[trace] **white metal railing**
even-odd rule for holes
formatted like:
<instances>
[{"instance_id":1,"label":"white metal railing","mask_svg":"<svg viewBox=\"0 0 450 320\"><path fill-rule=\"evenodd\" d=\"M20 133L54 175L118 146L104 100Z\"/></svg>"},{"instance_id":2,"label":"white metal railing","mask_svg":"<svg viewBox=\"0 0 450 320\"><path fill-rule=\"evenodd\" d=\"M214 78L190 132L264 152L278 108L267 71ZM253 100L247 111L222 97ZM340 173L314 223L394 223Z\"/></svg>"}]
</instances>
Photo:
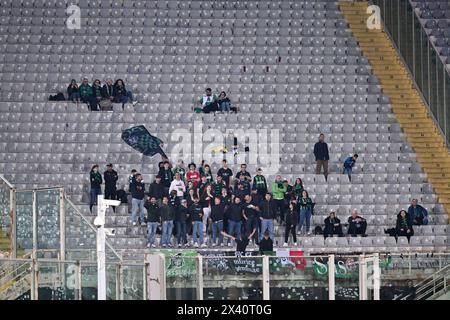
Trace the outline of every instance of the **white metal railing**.
<instances>
[{"instance_id":1,"label":"white metal railing","mask_svg":"<svg viewBox=\"0 0 450 320\"><path fill-rule=\"evenodd\" d=\"M411 293L405 297L402 298L402 300L412 299L417 300L432 299L436 298L442 294L445 294L449 288L448 287L448 282L450 279L450 265L448 265L443 268L417 284L414 288L414 293Z\"/></svg>"}]
</instances>

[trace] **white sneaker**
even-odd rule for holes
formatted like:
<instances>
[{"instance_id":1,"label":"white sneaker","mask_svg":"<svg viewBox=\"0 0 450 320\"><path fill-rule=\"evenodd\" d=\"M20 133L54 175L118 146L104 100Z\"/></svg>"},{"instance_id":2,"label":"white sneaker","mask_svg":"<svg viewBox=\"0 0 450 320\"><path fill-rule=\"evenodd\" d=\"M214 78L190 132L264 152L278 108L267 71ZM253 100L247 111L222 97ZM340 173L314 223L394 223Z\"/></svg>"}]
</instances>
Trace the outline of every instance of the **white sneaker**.
<instances>
[{"instance_id":1,"label":"white sneaker","mask_svg":"<svg viewBox=\"0 0 450 320\"><path fill-rule=\"evenodd\" d=\"M138 224L135 222L132 223L134 227L135 226Z\"/></svg>"},{"instance_id":2,"label":"white sneaker","mask_svg":"<svg viewBox=\"0 0 450 320\"><path fill-rule=\"evenodd\" d=\"M204 242L201 246L202 248L206 248L207 246Z\"/></svg>"},{"instance_id":3,"label":"white sneaker","mask_svg":"<svg viewBox=\"0 0 450 320\"><path fill-rule=\"evenodd\" d=\"M154 244L151 245L152 248L156 248L156 245Z\"/></svg>"},{"instance_id":4,"label":"white sneaker","mask_svg":"<svg viewBox=\"0 0 450 320\"><path fill-rule=\"evenodd\" d=\"M185 248L189 248L190 247L189 243L186 243L185 246Z\"/></svg>"},{"instance_id":5,"label":"white sneaker","mask_svg":"<svg viewBox=\"0 0 450 320\"><path fill-rule=\"evenodd\" d=\"M216 244L214 243L212 243L212 247L216 247Z\"/></svg>"},{"instance_id":6,"label":"white sneaker","mask_svg":"<svg viewBox=\"0 0 450 320\"><path fill-rule=\"evenodd\" d=\"M166 244L164 244L163 243L162 248L166 248Z\"/></svg>"},{"instance_id":7,"label":"white sneaker","mask_svg":"<svg viewBox=\"0 0 450 320\"><path fill-rule=\"evenodd\" d=\"M177 247L180 248L181 246L181 244L178 244Z\"/></svg>"},{"instance_id":8,"label":"white sneaker","mask_svg":"<svg viewBox=\"0 0 450 320\"><path fill-rule=\"evenodd\" d=\"M307 234L308 236L311 235L311 231L308 231Z\"/></svg>"},{"instance_id":9,"label":"white sneaker","mask_svg":"<svg viewBox=\"0 0 450 320\"><path fill-rule=\"evenodd\" d=\"M294 246L297 246L297 242L296 243L295 241Z\"/></svg>"},{"instance_id":10,"label":"white sneaker","mask_svg":"<svg viewBox=\"0 0 450 320\"><path fill-rule=\"evenodd\" d=\"M197 243L195 243L194 246L195 248L199 248L199 244Z\"/></svg>"},{"instance_id":11,"label":"white sneaker","mask_svg":"<svg viewBox=\"0 0 450 320\"><path fill-rule=\"evenodd\" d=\"M232 243L230 241L228 244L228 247L232 247Z\"/></svg>"},{"instance_id":12,"label":"white sneaker","mask_svg":"<svg viewBox=\"0 0 450 320\"><path fill-rule=\"evenodd\" d=\"M288 245L289 244L285 242L283 245L283 247L287 247Z\"/></svg>"},{"instance_id":13,"label":"white sneaker","mask_svg":"<svg viewBox=\"0 0 450 320\"><path fill-rule=\"evenodd\" d=\"M151 244L149 242L146 247L149 248L151 247Z\"/></svg>"},{"instance_id":14,"label":"white sneaker","mask_svg":"<svg viewBox=\"0 0 450 320\"><path fill-rule=\"evenodd\" d=\"M143 227L147 225L146 223L141 223L141 227Z\"/></svg>"}]
</instances>

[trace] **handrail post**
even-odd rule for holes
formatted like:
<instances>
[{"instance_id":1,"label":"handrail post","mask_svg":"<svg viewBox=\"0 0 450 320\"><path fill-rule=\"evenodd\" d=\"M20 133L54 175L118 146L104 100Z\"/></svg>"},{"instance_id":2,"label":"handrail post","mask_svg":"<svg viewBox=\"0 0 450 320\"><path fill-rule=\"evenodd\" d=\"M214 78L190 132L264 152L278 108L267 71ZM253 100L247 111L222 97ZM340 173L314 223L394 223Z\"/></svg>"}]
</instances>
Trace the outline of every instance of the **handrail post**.
<instances>
[{"instance_id":1,"label":"handrail post","mask_svg":"<svg viewBox=\"0 0 450 320\"><path fill-rule=\"evenodd\" d=\"M265 255L264 254L262 259L263 264L262 268L263 282L263 300L270 300L270 277L269 260L269 256Z\"/></svg>"},{"instance_id":2,"label":"handrail post","mask_svg":"<svg viewBox=\"0 0 450 320\"><path fill-rule=\"evenodd\" d=\"M147 271L149 263L144 263L143 270L143 300L148 300L147 293Z\"/></svg>"},{"instance_id":3,"label":"handrail post","mask_svg":"<svg viewBox=\"0 0 450 320\"><path fill-rule=\"evenodd\" d=\"M61 259L65 259L65 208L64 189L60 187L59 191L59 195L60 203L59 201L60 206L59 210L60 214L59 213L60 227L60 255Z\"/></svg>"},{"instance_id":4,"label":"handrail post","mask_svg":"<svg viewBox=\"0 0 450 320\"><path fill-rule=\"evenodd\" d=\"M32 227L33 247L33 251L36 253L38 249L38 244L37 225L38 221L37 214L37 199L36 192L34 189L32 192Z\"/></svg>"},{"instance_id":5,"label":"handrail post","mask_svg":"<svg viewBox=\"0 0 450 320\"><path fill-rule=\"evenodd\" d=\"M76 264L76 269L75 267L76 273L76 294L77 300L82 300L82 275L81 262L78 260L77 259L75 266Z\"/></svg>"},{"instance_id":6,"label":"handrail post","mask_svg":"<svg viewBox=\"0 0 450 320\"><path fill-rule=\"evenodd\" d=\"M381 278L381 271L379 263L379 253L375 253L374 255L373 262L373 288L374 292L373 295L373 300L380 300L380 296Z\"/></svg>"},{"instance_id":7,"label":"handrail post","mask_svg":"<svg viewBox=\"0 0 450 320\"><path fill-rule=\"evenodd\" d=\"M333 254L328 256L328 263L329 291L329 300L335 300L335 257Z\"/></svg>"},{"instance_id":8,"label":"handrail post","mask_svg":"<svg viewBox=\"0 0 450 320\"><path fill-rule=\"evenodd\" d=\"M196 258L197 264L197 290L196 297L197 295L197 300L203 300L204 298L203 293L204 289L203 276L203 256L199 254L198 254Z\"/></svg>"},{"instance_id":9,"label":"handrail post","mask_svg":"<svg viewBox=\"0 0 450 320\"><path fill-rule=\"evenodd\" d=\"M9 213L11 221L11 250L12 258L16 258L17 256L17 221L16 200L16 189L11 187L10 192L10 211Z\"/></svg>"}]
</instances>

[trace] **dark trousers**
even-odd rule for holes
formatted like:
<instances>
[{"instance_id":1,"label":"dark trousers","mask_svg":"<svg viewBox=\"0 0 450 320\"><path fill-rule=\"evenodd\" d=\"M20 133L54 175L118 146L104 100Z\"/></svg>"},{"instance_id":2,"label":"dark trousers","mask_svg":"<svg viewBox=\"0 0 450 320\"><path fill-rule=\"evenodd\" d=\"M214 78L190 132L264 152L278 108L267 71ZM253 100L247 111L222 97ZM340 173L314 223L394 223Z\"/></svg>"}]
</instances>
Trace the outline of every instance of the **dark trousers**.
<instances>
[{"instance_id":1,"label":"dark trousers","mask_svg":"<svg viewBox=\"0 0 450 320\"><path fill-rule=\"evenodd\" d=\"M90 209L91 213L92 211L93 206L97 204L97 196L101 194L101 188L91 188L90 193Z\"/></svg>"},{"instance_id":2,"label":"dark trousers","mask_svg":"<svg viewBox=\"0 0 450 320\"><path fill-rule=\"evenodd\" d=\"M294 243L298 242L297 241L296 232L296 225L294 225L286 224L285 233L285 243L287 243L289 239L289 233L291 233L293 238Z\"/></svg>"},{"instance_id":3,"label":"dark trousers","mask_svg":"<svg viewBox=\"0 0 450 320\"><path fill-rule=\"evenodd\" d=\"M109 187L105 187L105 192L104 199L116 200L117 198L117 192L115 187L113 188ZM115 206L112 206L113 211L115 212Z\"/></svg>"},{"instance_id":4,"label":"dark trousers","mask_svg":"<svg viewBox=\"0 0 450 320\"><path fill-rule=\"evenodd\" d=\"M359 224L359 227L358 227L354 224L350 224L348 231L348 235L354 236L359 235L364 235L366 231L367 225L366 221L364 221Z\"/></svg>"},{"instance_id":5,"label":"dark trousers","mask_svg":"<svg viewBox=\"0 0 450 320\"><path fill-rule=\"evenodd\" d=\"M245 231L244 235L246 235L250 234L253 230L255 227L256 229L254 236L253 234L253 239L256 239L257 244L258 242L258 228L259 230L258 222L256 218L257 217L249 217L248 220L245 221L244 227Z\"/></svg>"},{"instance_id":6,"label":"dark trousers","mask_svg":"<svg viewBox=\"0 0 450 320\"><path fill-rule=\"evenodd\" d=\"M175 221L176 229L176 233L177 243L180 245L186 244L187 243L186 228L186 222L184 221Z\"/></svg>"},{"instance_id":7,"label":"dark trousers","mask_svg":"<svg viewBox=\"0 0 450 320\"><path fill-rule=\"evenodd\" d=\"M330 236L337 235L340 237L342 237L343 236L342 227L341 225L337 226L332 226L328 227L326 226L324 230L324 238L326 238Z\"/></svg>"},{"instance_id":8,"label":"dark trousers","mask_svg":"<svg viewBox=\"0 0 450 320\"><path fill-rule=\"evenodd\" d=\"M218 103L211 103L209 104L204 107L203 108L203 112L206 113L214 112L219 110L219 106Z\"/></svg>"},{"instance_id":9,"label":"dark trousers","mask_svg":"<svg viewBox=\"0 0 450 320\"><path fill-rule=\"evenodd\" d=\"M277 199L272 200L274 201L275 205L275 209L277 213L277 217L279 217L280 221L284 221L285 212L286 206L285 200L283 199L279 200Z\"/></svg>"},{"instance_id":10,"label":"dark trousers","mask_svg":"<svg viewBox=\"0 0 450 320\"><path fill-rule=\"evenodd\" d=\"M99 111L98 104L98 102L96 98L91 96L81 96L81 101L88 104L90 112L91 111Z\"/></svg>"}]
</instances>

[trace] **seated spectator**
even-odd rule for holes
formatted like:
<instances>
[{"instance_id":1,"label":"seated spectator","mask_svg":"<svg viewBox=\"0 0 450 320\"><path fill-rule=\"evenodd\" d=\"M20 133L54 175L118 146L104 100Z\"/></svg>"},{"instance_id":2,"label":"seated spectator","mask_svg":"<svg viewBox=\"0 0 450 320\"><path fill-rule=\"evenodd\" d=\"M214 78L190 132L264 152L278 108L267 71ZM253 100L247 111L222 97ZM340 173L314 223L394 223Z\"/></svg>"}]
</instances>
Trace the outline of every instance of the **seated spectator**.
<instances>
[{"instance_id":1,"label":"seated spectator","mask_svg":"<svg viewBox=\"0 0 450 320\"><path fill-rule=\"evenodd\" d=\"M270 235L269 231L265 231L262 238L259 243L259 252L262 254L269 253L273 252L273 241L270 237Z\"/></svg>"},{"instance_id":2,"label":"seated spectator","mask_svg":"<svg viewBox=\"0 0 450 320\"><path fill-rule=\"evenodd\" d=\"M114 100L114 88L113 81L110 79L108 79L102 89L102 97L105 99L109 99L112 103Z\"/></svg>"},{"instance_id":3,"label":"seated spectator","mask_svg":"<svg viewBox=\"0 0 450 320\"><path fill-rule=\"evenodd\" d=\"M80 91L75 79L72 79L67 89L68 99L69 100L75 103L79 103L80 101Z\"/></svg>"},{"instance_id":4,"label":"seated spectator","mask_svg":"<svg viewBox=\"0 0 450 320\"><path fill-rule=\"evenodd\" d=\"M390 236L394 236L397 240L399 236L406 236L409 242L410 238L410 237L414 235L414 232L412 226L412 221L409 217L408 213L404 210L401 210L397 216L396 227L390 229L384 230L386 234L389 234Z\"/></svg>"},{"instance_id":5,"label":"seated spectator","mask_svg":"<svg viewBox=\"0 0 450 320\"><path fill-rule=\"evenodd\" d=\"M323 233L324 234L324 238L326 238L330 236L337 235L341 238L343 236L342 227L340 220L336 216L335 212L331 212L329 216L324 221L325 225Z\"/></svg>"},{"instance_id":6,"label":"seated spectator","mask_svg":"<svg viewBox=\"0 0 450 320\"><path fill-rule=\"evenodd\" d=\"M125 104L129 102L130 102L134 105L137 104L137 101L133 101L133 96L131 91L127 90L124 83L122 79L118 79L114 84L114 102L123 104L122 105L122 109L124 109Z\"/></svg>"},{"instance_id":7,"label":"seated spectator","mask_svg":"<svg viewBox=\"0 0 450 320\"><path fill-rule=\"evenodd\" d=\"M358 154L354 154L352 157L348 157L344 162L343 167L344 165L343 174L347 174L350 182L351 182L351 179L352 169L354 166L358 158Z\"/></svg>"},{"instance_id":8,"label":"seated spectator","mask_svg":"<svg viewBox=\"0 0 450 320\"><path fill-rule=\"evenodd\" d=\"M411 205L408 209L408 215L411 220L411 224L414 225L420 226L421 225L428 225L428 213L426 209L420 205L418 205L418 200L416 199L412 199Z\"/></svg>"},{"instance_id":9,"label":"seated spectator","mask_svg":"<svg viewBox=\"0 0 450 320\"><path fill-rule=\"evenodd\" d=\"M231 110L231 102L224 91L222 91L219 96L218 101L218 102L220 109L221 112L228 112L228 114Z\"/></svg>"},{"instance_id":10,"label":"seated spectator","mask_svg":"<svg viewBox=\"0 0 450 320\"><path fill-rule=\"evenodd\" d=\"M93 111L98 111L96 108L96 102L93 96L93 91L91 86L90 86L87 78L83 78L82 84L79 87L80 98L82 102L88 104L90 110Z\"/></svg>"},{"instance_id":11,"label":"seated spectator","mask_svg":"<svg viewBox=\"0 0 450 320\"><path fill-rule=\"evenodd\" d=\"M103 99L102 93L103 89L102 89L100 80L99 79L95 79L92 88L93 103L95 103L95 108L98 109L100 105L100 101Z\"/></svg>"},{"instance_id":12,"label":"seated spectator","mask_svg":"<svg viewBox=\"0 0 450 320\"><path fill-rule=\"evenodd\" d=\"M365 233L367 227L367 223L366 220L358 215L358 210L354 209L351 214L351 215L348 219L349 226L348 231L348 235L350 235L355 238L357 234L358 235L366 236Z\"/></svg>"},{"instance_id":13,"label":"seated spectator","mask_svg":"<svg viewBox=\"0 0 450 320\"><path fill-rule=\"evenodd\" d=\"M206 113L215 112L219 110L218 104L217 101L217 96L213 95L212 92L211 88L207 88L205 91L205 95L201 98L199 102L201 106L202 110L202 112Z\"/></svg>"}]
</instances>

